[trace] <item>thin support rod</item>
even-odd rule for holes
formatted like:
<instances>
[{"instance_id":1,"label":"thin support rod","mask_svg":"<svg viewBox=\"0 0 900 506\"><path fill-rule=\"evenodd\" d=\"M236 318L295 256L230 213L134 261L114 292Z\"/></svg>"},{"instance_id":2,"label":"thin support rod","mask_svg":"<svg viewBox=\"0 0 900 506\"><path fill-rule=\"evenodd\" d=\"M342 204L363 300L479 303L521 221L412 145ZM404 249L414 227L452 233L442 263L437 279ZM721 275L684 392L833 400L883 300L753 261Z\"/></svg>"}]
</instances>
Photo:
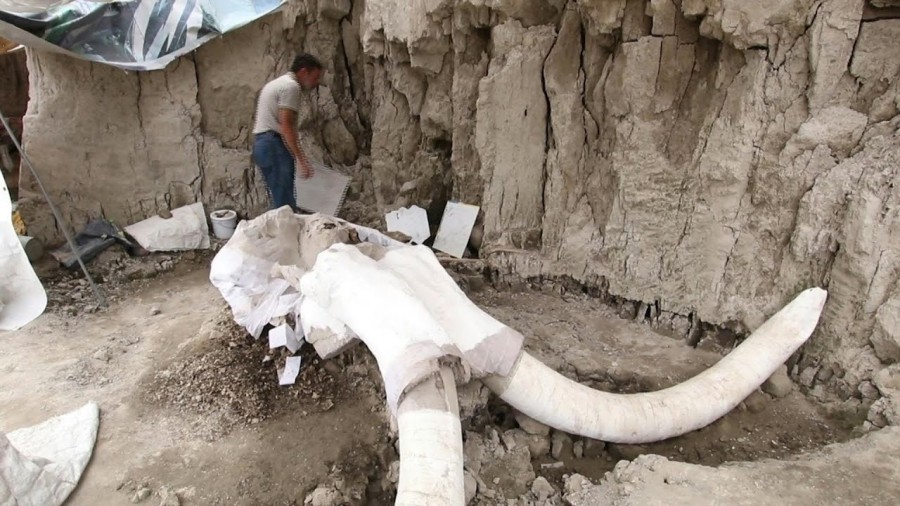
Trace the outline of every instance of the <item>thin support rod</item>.
<instances>
[{"instance_id":1,"label":"thin support rod","mask_svg":"<svg viewBox=\"0 0 900 506\"><path fill-rule=\"evenodd\" d=\"M41 192L45 198L66 239L66 240L91 287L100 307L107 307L108 303L106 298L88 271L82 259L78 249L65 221L63 219L44 186L41 179L19 141L16 137L3 112L0 109L0 121L5 129L9 134L17 150L32 174Z\"/></svg>"}]
</instances>

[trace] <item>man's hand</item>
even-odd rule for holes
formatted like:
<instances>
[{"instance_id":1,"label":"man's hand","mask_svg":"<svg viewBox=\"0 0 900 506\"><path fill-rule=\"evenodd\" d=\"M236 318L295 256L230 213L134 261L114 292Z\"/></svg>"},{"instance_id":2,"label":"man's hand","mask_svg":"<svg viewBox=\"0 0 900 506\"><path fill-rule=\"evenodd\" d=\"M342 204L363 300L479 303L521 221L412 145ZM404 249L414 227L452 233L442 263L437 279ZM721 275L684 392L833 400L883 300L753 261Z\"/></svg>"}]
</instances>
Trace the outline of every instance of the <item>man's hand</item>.
<instances>
[{"instance_id":1,"label":"man's hand","mask_svg":"<svg viewBox=\"0 0 900 506\"><path fill-rule=\"evenodd\" d=\"M297 158L295 162L300 171L301 179L309 179L314 175L314 171L312 165L305 156L302 156Z\"/></svg>"}]
</instances>

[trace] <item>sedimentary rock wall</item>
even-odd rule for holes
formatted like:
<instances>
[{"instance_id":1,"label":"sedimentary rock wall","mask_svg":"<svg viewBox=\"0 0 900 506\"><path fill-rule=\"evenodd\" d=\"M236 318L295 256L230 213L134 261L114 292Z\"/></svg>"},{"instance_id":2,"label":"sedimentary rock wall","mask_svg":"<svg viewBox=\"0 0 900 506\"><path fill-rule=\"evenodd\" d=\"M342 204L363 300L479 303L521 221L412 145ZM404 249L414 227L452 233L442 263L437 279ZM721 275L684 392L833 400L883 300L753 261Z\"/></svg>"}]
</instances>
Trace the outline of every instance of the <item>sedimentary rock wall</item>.
<instances>
[{"instance_id":1,"label":"sedimentary rock wall","mask_svg":"<svg viewBox=\"0 0 900 506\"><path fill-rule=\"evenodd\" d=\"M33 156L52 177L54 191L76 223L99 213L125 222L194 199L255 213L264 202L247 154L254 94L264 81L283 69L292 51L303 48L319 55L329 68L325 84L311 100L302 124L309 149L328 162L349 167L355 175L348 218L365 221L400 205L419 204L436 220L448 198L482 205L486 238L481 253L497 271L524 277L566 277L636 304L636 316L698 342L710 324L740 332L752 329L805 286L822 285L832 292L823 325L797 367L811 387L821 382L849 398L882 364L900 359L896 310L900 303L900 221L896 181L900 167L900 11L895 2L856 0L419 0L292 1L285 12L210 44L165 71L135 75L43 54L30 54L33 97L25 132Z\"/></svg>"}]
</instances>

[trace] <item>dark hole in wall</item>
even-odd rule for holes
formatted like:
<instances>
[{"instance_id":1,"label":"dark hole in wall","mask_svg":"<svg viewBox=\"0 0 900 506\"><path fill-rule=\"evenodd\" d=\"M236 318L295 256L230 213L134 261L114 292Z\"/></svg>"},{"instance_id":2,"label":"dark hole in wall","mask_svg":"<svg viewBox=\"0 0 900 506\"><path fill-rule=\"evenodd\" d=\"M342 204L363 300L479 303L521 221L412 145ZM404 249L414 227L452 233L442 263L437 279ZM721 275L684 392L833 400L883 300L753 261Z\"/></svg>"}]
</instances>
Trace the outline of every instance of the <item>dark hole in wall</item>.
<instances>
[{"instance_id":1,"label":"dark hole in wall","mask_svg":"<svg viewBox=\"0 0 900 506\"><path fill-rule=\"evenodd\" d=\"M429 246L433 245L435 236L447 204L450 200L453 190L453 180L451 176L451 170L450 161L452 149L452 140L440 138L428 138L426 145L426 151L438 157L444 168L432 176L432 184L433 192L429 199L430 204L426 207L426 211L431 233L431 237L424 243Z\"/></svg>"},{"instance_id":2,"label":"dark hole in wall","mask_svg":"<svg viewBox=\"0 0 900 506\"><path fill-rule=\"evenodd\" d=\"M13 131L12 134L0 126L0 170L13 201L18 199L20 156L14 145L11 134L21 141L23 130L23 118L26 112L29 98L28 77L25 51L19 50L14 52L0 53L0 110L7 119ZM6 47L4 39L0 39L0 49Z\"/></svg>"},{"instance_id":3,"label":"dark hole in wall","mask_svg":"<svg viewBox=\"0 0 900 506\"><path fill-rule=\"evenodd\" d=\"M433 245L436 234L447 204L452 194L452 179L449 179L446 184L438 185L435 194L432 199L430 204L426 210L431 232L431 237L424 243L429 246Z\"/></svg>"}]
</instances>

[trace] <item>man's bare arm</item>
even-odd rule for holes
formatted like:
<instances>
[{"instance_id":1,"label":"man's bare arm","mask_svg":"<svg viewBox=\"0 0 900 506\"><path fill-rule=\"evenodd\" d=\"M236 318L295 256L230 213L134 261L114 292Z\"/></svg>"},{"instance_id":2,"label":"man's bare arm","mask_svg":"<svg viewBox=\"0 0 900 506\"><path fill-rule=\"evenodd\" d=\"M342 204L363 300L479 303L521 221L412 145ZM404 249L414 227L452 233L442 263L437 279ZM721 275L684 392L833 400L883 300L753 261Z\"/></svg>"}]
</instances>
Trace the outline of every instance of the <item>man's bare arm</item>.
<instances>
[{"instance_id":1,"label":"man's bare arm","mask_svg":"<svg viewBox=\"0 0 900 506\"><path fill-rule=\"evenodd\" d=\"M301 170L301 174L304 178L308 178L312 176L312 168L308 160L302 150L298 141L297 124L296 119L297 115L296 111L282 107L279 111L279 124L282 138L286 146L296 161L298 166Z\"/></svg>"},{"instance_id":2,"label":"man's bare arm","mask_svg":"<svg viewBox=\"0 0 900 506\"><path fill-rule=\"evenodd\" d=\"M302 153L299 147L296 123L297 112L290 109L282 108L279 111L279 123L281 136L286 146L294 158L300 158Z\"/></svg>"}]
</instances>

